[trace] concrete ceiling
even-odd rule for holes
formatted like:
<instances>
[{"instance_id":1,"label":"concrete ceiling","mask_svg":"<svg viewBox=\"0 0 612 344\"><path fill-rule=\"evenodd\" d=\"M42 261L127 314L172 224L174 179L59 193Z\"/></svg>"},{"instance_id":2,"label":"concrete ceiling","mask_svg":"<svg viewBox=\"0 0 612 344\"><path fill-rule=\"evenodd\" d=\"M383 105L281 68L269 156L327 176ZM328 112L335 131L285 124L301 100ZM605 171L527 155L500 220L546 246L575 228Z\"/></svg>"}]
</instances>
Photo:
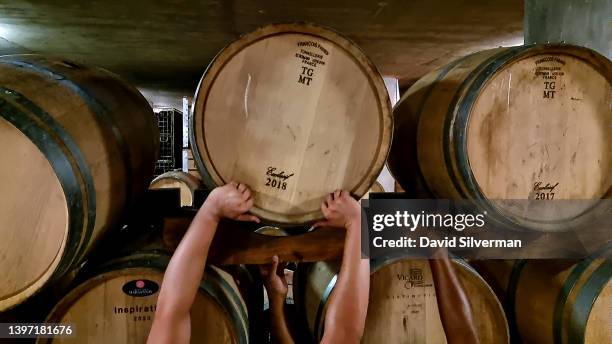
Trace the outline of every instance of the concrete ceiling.
<instances>
[{"instance_id":1,"label":"concrete ceiling","mask_svg":"<svg viewBox=\"0 0 612 344\"><path fill-rule=\"evenodd\" d=\"M109 69L123 76L135 84L153 89L171 89L192 92L207 64L221 48L244 33L268 23L287 21L310 21L330 26L346 34L365 50L383 74L397 76L402 84L407 85L430 70L468 53L497 46L522 44L523 33L523 0L491 0L333 1L232 0L226 1L168 0L47 1L35 0L31 1L13 0L0 2L0 54L32 52L56 55Z\"/></svg>"}]
</instances>

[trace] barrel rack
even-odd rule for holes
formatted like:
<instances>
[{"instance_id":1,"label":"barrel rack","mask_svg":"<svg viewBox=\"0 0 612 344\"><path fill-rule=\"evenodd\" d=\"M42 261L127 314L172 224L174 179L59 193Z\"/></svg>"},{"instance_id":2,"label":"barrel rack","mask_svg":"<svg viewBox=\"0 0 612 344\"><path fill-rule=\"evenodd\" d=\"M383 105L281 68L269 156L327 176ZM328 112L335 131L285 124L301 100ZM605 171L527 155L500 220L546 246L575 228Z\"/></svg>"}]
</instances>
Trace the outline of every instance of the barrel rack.
<instances>
[{"instance_id":1,"label":"barrel rack","mask_svg":"<svg viewBox=\"0 0 612 344\"><path fill-rule=\"evenodd\" d=\"M277 255L281 261L306 262L333 260L341 258L344 242L345 230L337 228L323 227L310 231L303 230L300 234L279 237L257 234L252 231L255 224L228 220L223 220L219 225L210 249L208 262L220 265L251 264L262 264L271 262L273 256ZM157 190L149 190L128 219L128 227L135 227L150 226L154 223L161 228L164 244L171 249L175 249L188 228L196 213L208 194L207 190L196 190L193 208L180 207L180 197L177 189L161 189ZM255 228L263 226L258 224Z\"/></svg>"},{"instance_id":2,"label":"barrel rack","mask_svg":"<svg viewBox=\"0 0 612 344\"><path fill-rule=\"evenodd\" d=\"M342 229L326 227L302 234L280 237L261 235L242 228L240 223L227 221L220 224L210 249L209 261L214 264L224 265L245 264L263 264L271 262L272 256L277 255L281 261L304 262L325 261L341 258L345 234ZM180 239L187 229L193 217L188 215L180 217L170 217L164 218L163 226L165 241L171 232L174 238L170 240L178 245Z\"/></svg>"}]
</instances>

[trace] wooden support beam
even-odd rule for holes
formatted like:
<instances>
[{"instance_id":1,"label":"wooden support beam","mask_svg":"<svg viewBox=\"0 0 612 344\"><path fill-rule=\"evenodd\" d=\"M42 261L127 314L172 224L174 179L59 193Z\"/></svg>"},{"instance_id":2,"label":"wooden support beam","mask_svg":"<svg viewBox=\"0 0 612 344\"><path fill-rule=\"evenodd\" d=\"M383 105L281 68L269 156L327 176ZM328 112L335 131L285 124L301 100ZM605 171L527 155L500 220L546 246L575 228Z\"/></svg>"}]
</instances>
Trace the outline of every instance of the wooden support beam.
<instances>
[{"instance_id":1,"label":"wooden support beam","mask_svg":"<svg viewBox=\"0 0 612 344\"><path fill-rule=\"evenodd\" d=\"M220 265L247 264L261 264L270 263L273 256L277 255L281 261L298 262L307 262L333 260L340 259L343 251L345 233L344 229L324 227L304 234L280 237L268 236L255 233L248 229L243 223L229 220L225 220L220 223L211 247L208 262ZM193 216L182 216L180 217L166 217L163 221L163 231L164 243L173 250L177 246L192 220Z\"/></svg>"}]
</instances>

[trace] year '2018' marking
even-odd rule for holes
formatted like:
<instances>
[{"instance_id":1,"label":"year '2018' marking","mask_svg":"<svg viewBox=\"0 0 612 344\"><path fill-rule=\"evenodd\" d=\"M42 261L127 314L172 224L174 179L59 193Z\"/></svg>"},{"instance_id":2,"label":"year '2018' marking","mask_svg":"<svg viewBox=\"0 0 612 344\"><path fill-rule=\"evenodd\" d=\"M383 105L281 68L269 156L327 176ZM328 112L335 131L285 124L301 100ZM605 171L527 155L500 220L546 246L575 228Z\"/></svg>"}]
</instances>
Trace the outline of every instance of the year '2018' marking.
<instances>
[{"instance_id":1,"label":"year '2018' marking","mask_svg":"<svg viewBox=\"0 0 612 344\"><path fill-rule=\"evenodd\" d=\"M286 190L287 184L287 182L281 182L280 180L274 179L268 177L265 185L268 186L279 189Z\"/></svg>"},{"instance_id":2,"label":"year '2018' marking","mask_svg":"<svg viewBox=\"0 0 612 344\"><path fill-rule=\"evenodd\" d=\"M269 187L274 188L281 190L287 190L287 180L294 175L294 173L288 174L284 171L277 172L277 168L271 166L267 168L266 175L266 183L265 185Z\"/></svg>"}]
</instances>

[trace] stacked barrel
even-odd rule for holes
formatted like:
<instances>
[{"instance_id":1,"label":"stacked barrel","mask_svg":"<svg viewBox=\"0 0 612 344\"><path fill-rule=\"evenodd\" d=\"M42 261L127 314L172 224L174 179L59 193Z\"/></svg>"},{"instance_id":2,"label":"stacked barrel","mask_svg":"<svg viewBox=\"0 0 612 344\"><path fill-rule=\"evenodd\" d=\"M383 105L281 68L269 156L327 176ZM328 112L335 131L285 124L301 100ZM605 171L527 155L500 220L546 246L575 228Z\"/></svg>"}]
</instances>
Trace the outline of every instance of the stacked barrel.
<instances>
[{"instance_id":1,"label":"stacked barrel","mask_svg":"<svg viewBox=\"0 0 612 344\"><path fill-rule=\"evenodd\" d=\"M395 259L372 260L371 270L370 294L366 324L362 343L379 343L382 337L390 343L445 343L447 339L442 325L432 271L427 260ZM453 264L462 286L469 298L478 338L481 343L509 343L509 332L504 311L494 292L472 267L462 260L455 260ZM307 324L308 330L317 343L323 336L326 306L337 279L339 264L320 262L298 269L297 282L294 288L294 295Z\"/></svg>"},{"instance_id":2,"label":"stacked barrel","mask_svg":"<svg viewBox=\"0 0 612 344\"><path fill-rule=\"evenodd\" d=\"M53 307L46 319L48 323L73 324L78 332L77 342L98 343L146 343L157 306L157 300L165 271L172 253L164 249L157 235L145 235L120 253L112 255L102 263L92 265L82 271L77 285ZM191 309L191 338L194 343L222 343L243 344L248 343L248 316L245 302L232 275L216 267L208 266ZM76 338L55 338L39 339L37 343L74 343Z\"/></svg>"},{"instance_id":3,"label":"stacked barrel","mask_svg":"<svg viewBox=\"0 0 612 344\"><path fill-rule=\"evenodd\" d=\"M10 308L36 293L48 281L62 275L81 262L102 233L117 225L124 211L147 188L157 150L157 130L149 104L138 91L109 72L61 60L55 60L33 55L0 57L0 143L3 151L0 167L0 188L3 194L0 207L0 229L3 239L0 244L0 270L3 277L0 287L0 311Z\"/></svg>"},{"instance_id":4,"label":"stacked barrel","mask_svg":"<svg viewBox=\"0 0 612 344\"><path fill-rule=\"evenodd\" d=\"M392 122L387 95L380 76L360 50L337 33L312 25L283 25L269 26L246 35L223 50L214 60L201 80L194 102L190 137L196 163L206 185L211 188L236 179L252 187L254 198L254 213L269 223L284 226L310 223L322 217L319 207L324 196L335 189L349 190L354 197L361 198L368 190L381 191L374 182L385 160L391 139ZM419 342L434 335L437 340L445 340L429 265L426 261L400 260L396 262L386 262L373 269L368 322L364 336L365 342L376 342L391 333L390 341ZM301 266L296 273L298 280L293 286L303 294L294 296L297 306L306 320L313 339L321 338L326 301L333 289L337 269L332 269L325 262ZM504 312L488 285L464 261L454 265L471 296L479 335L483 342L508 342L509 338ZM407 276L418 270L424 280L408 292L423 298L422 311L410 312L404 309L409 303L389 299L391 294L404 295L406 282L390 283L398 273Z\"/></svg>"},{"instance_id":5,"label":"stacked barrel","mask_svg":"<svg viewBox=\"0 0 612 344\"><path fill-rule=\"evenodd\" d=\"M151 189L179 189L180 201L181 206L188 207L193 206L195 190L200 189L202 186L201 180L191 174L180 171L170 171L156 177L151 183L149 187Z\"/></svg>"},{"instance_id":6,"label":"stacked barrel","mask_svg":"<svg viewBox=\"0 0 612 344\"><path fill-rule=\"evenodd\" d=\"M139 92L109 72L66 61L34 56L8 56L0 59L0 114L0 140L5 153L0 171L3 198L0 216L4 241L0 244L3 281L0 285L0 312L9 309L71 274L59 289L65 295L53 308L45 321L77 324L79 337L91 342L143 342L150 327L165 266L171 252L162 250L144 251L139 247L120 255L112 254L102 260L89 254L106 232L115 232L134 214L124 214L149 189L179 188L182 207L194 206L194 190L201 187L199 180L176 170L151 180L159 137L151 108ZM330 192L342 187L358 198L367 193L383 167L391 143L392 117L387 91L377 70L358 47L337 32L311 24L283 24L264 27L232 43L215 58L202 78L194 99L191 132L192 155L208 189L237 179L254 189L254 213L270 223L294 226L310 223L321 218L320 201ZM231 279L218 269L210 268L193 310L194 338L211 342L244 343L249 340L245 304ZM114 253L118 241L103 244L102 251Z\"/></svg>"},{"instance_id":7,"label":"stacked barrel","mask_svg":"<svg viewBox=\"0 0 612 344\"><path fill-rule=\"evenodd\" d=\"M497 289L504 302L509 315L514 336L519 340L531 343L604 343L610 340L610 309L612 305L612 261L603 257L603 252L583 260L527 260L509 261L499 260L474 262L475 266Z\"/></svg>"},{"instance_id":8,"label":"stacked barrel","mask_svg":"<svg viewBox=\"0 0 612 344\"><path fill-rule=\"evenodd\" d=\"M195 160L206 185L210 188L235 180L249 185L253 191L254 207L252 213L270 222L287 225L306 224L322 218L320 203L327 194L337 189L349 190L356 198L363 196L375 181L384 164L391 141L393 123L388 95L382 78L374 66L356 45L336 32L312 24L280 24L267 26L246 35L231 44L218 54L202 78L194 99L190 138Z\"/></svg>"},{"instance_id":9,"label":"stacked barrel","mask_svg":"<svg viewBox=\"0 0 612 344\"><path fill-rule=\"evenodd\" d=\"M390 170L403 189L417 197L466 198L475 200L480 208L486 210L500 222L509 226L546 231L558 230L561 222L580 223L601 198L609 198L612 184L612 121L610 113L612 65L608 59L587 48L565 45L533 45L489 50L467 56L432 72L419 80L405 93L394 109L395 123L394 141L388 160ZM543 214L534 202L498 202L502 200L560 200L593 200L571 207L565 207Z\"/></svg>"},{"instance_id":10,"label":"stacked barrel","mask_svg":"<svg viewBox=\"0 0 612 344\"><path fill-rule=\"evenodd\" d=\"M253 189L253 213L269 225L258 230L261 235L292 235L292 227L307 227L323 217L319 206L326 195L338 189L348 190L356 200L384 190L375 182L388 158L388 166L399 185L411 198L470 199L499 223L512 229L558 231L561 223L581 224L597 209L598 201L611 197L612 148L612 62L589 49L565 45L539 45L493 49L466 56L423 77L407 91L393 110L383 81L375 66L353 42L336 32L310 23L268 25L241 37L221 51L209 65L196 90L190 122L190 143L201 180L177 170L151 180L158 147L158 134L151 108L139 92L111 73L71 62L32 55L0 56L0 146L3 152L0 168L0 233L4 239L0 243L0 313L17 305L78 269L79 274L46 317L48 323L75 323L81 339L93 343L144 343L155 313L158 292L172 252L154 239L152 247L139 238L134 246L100 259L88 255L106 232L116 232L126 221L126 212L148 189L180 189L180 207L196 207L194 193L204 185L210 189L236 180ZM602 343L611 338L610 317L612 287L610 261L597 256L581 261L452 261L453 270L469 301L480 343L509 343L511 335L530 343ZM446 343L433 273L427 260L398 259L371 261L370 300L363 342ZM211 343L246 343L254 339L249 311L262 305L251 306L244 290L263 287L259 283L239 282L225 271L209 265L191 313L193 341ZM337 263L299 264L294 283L295 304L307 332L316 342L322 338L325 312L339 272ZM554 200L589 200L570 209L542 214L520 203L498 200ZM71 340L56 338L39 342L62 342ZM250 275L239 267L241 277Z\"/></svg>"},{"instance_id":11,"label":"stacked barrel","mask_svg":"<svg viewBox=\"0 0 612 344\"><path fill-rule=\"evenodd\" d=\"M101 241L117 238L118 228L130 216L126 212L139 202L147 188L179 187L184 205L192 205L194 189L200 186L193 176L174 172L159 177L150 185L159 144L159 134L150 105L138 91L110 72L64 60L52 59L35 55L16 55L0 57L0 139L3 162L0 166L0 188L3 192L0 208L0 229L3 239L0 245L0 311L2 318L17 322L46 321L52 323L74 324L77 337L39 339L39 342L140 343L146 341L155 312L158 293L171 252L158 245L154 248L142 245L141 239L118 255L113 252L127 244L122 240L104 245L94 258L90 254ZM248 318L245 304L231 275L213 266L207 268L206 278L194 303L192 318L193 338L199 342L222 343L248 343ZM20 308L12 309L25 302Z\"/></svg>"},{"instance_id":12,"label":"stacked barrel","mask_svg":"<svg viewBox=\"0 0 612 344\"><path fill-rule=\"evenodd\" d=\"M465 57L439 68L417 81L403 96L394 109L395 125L394 140L388 161L390 170L403 190L414 198L470 199L499 225L511 229L549 232L577 228L599 214L603 199L610 199L612 182L612 115L610 111L612 100L612 62L590 49L567 45L531 45L482 51ZM610 306L612 282L607 251L603 250L584 261L569 260L476 261L472 262L503 300L513 338L528 343L604 343L612 337ZM539 206L553 200L580 200L569 206L549 207L550 212Z\"/></svg>"}]
</instances>

